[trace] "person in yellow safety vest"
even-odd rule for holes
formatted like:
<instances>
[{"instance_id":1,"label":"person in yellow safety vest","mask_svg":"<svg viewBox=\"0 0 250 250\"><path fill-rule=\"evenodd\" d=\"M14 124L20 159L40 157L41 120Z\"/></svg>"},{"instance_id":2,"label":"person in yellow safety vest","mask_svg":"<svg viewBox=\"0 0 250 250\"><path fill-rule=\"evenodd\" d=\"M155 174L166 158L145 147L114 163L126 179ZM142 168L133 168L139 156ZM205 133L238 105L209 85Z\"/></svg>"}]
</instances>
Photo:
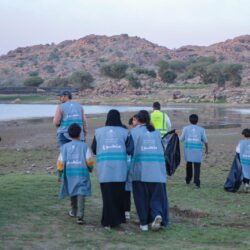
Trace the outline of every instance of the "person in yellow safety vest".
<instances>
[{"instance_id":1,"label":"person in yellow safety vest","mask_svg":"<svg viewBox=\"0 0 250 250\"><path fill-rule=\"evenodd\" d=\"M163 112L160 111L161 107L161 106L159 102L154 102L153 105L153 111L150 116L151 120L151 122L155 128L155 129L160 131L162 138L167 132L171 131L171 123L169 118L167 114Z\"/></svg>"}]
</instances>

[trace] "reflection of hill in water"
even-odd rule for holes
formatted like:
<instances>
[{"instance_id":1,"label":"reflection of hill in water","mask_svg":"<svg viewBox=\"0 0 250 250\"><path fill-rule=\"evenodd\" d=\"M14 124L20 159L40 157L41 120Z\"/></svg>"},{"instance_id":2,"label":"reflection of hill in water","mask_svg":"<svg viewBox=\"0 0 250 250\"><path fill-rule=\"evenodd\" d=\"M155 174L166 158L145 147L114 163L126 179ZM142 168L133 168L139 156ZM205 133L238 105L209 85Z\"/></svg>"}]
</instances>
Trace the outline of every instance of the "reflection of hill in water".
<instances>
[{"instance_id":1,"label":"reflection of hill in water","mask_svg":"<svg viewBox=\"0 0 250 250\"><path fill-rule=\"evenodd\" d=\"M215 129L236 128L241 127L243 124L246 128L250 123L250 117L249 115L250 109L236 108L230 107L222 107L207 104L203 105L186 105L187 110L179 110L167 111L173 124L173 127L180 128L189 124L189 115L194 113L199 116L199 120L198 125L202 126L208 129Z\"/></svg>"}]
</instances>

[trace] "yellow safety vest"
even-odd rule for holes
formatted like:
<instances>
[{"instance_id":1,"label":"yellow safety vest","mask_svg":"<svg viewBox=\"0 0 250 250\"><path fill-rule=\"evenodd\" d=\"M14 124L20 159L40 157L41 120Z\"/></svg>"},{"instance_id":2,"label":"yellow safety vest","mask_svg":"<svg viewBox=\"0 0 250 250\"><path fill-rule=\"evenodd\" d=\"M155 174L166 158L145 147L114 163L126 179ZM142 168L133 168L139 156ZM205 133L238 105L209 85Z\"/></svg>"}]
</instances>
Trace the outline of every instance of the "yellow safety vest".
<instances>
[{"instance_id":1,"label":"yellow safety vest","mask_svg":"<svg viewBox=\"0 0 250 250\"><path fill-rule=\"evenodd\" d=\"M158 110L156 110L152 112L150 116L151 118L151 122L155 128L155 129L160 131L162 137L167 133L168 129L166 121L166 117L165 113L162 112Z\"/></svg>"}]
</instances>

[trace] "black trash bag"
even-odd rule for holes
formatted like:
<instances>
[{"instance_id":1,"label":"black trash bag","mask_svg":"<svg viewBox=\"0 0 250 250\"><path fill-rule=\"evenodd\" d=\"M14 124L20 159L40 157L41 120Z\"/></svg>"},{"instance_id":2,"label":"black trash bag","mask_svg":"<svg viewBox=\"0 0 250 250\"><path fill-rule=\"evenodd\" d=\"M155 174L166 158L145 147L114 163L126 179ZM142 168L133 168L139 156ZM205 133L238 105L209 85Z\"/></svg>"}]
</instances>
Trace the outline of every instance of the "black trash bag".
<instances>
[{"instance_id":1,"label":"black trash bag","mask_svg":"<svg viewBox=\"0 0 250 250\"><path fill-rule=\"evenodd\" d=\"M242 183L242 167L240 162L240 158L238 153L236 153L230 170L228 176L224 185L224 189L229 192L234 192L238 191Z\"/></svg>"},{"instance_id":2,"label":"black trash bag","mask_svg":"<svg viewBox=\"0 0 250 250\"><path fill-rule=\"evenodd\" d=\"M178 135L175 132L175 130L171 130L171 131L164 135L163 139L162 137L162 142L164 149L164 154L166 167L167 173L169 176L173 175L175 171L179 165L181 160L180 151L180 144Z\"/></svg>"}]
</instances>

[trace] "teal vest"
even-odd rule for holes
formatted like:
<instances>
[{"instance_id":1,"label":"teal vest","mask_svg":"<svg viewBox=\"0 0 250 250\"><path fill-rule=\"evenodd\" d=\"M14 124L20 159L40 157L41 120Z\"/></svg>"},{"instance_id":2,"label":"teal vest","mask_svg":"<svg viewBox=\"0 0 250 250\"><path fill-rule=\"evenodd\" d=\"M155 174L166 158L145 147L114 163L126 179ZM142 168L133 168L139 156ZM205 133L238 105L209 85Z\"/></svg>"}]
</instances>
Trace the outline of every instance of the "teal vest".
<instances>
[{"instance_id":1,"label":"teal vest","mask_svg":"<svg viewBox=\"0 0 250 250\"><path fill-rule=\"evenodd\" d=\"M250 179L250 140L241 140L240 143L240 160L242 167L242 171L244 179L245 178Z\"/></svg>"},{"instance_id":2,"label":"teal vest","mask_svg":"<svg viewBox=\"0 0 250 250\"><path fill-rule=\"evenodd\" d=\"M188 162L193 162L200 163L202 162L203 146L204 143L207 143L207 139L204 128L201 127L196 125L189 125L184 128L180 140L185 142L184 143L184 152L185 160Z\"/></svg>"},{"instance_id":3,"label":"teal vest","mask_svg":"<svg viewBox=\"0 0 250 250\"><path fill-rule=\"evenodd\" d=\"M62 112L62 118L60 123L60 127L58 128L57 133L62 133L64 134L66 138L71 139L68 134L68 129L71 124L76 123L80 126L82 130L81 135L81 140L84 140L83 125L82 112L82 108L80 104L76 102L69 101L60 105L60 108Z\"/></svg>"},{"instance_id":4,"label":"teal vest","mask_svg":"<svg viewBox=\"0 0 250 250\"><path fill-rule=\"evenodd\" d=\"M127 175L127 158L126 147L125 143L127 139L128 135L128 130L124 128L120 127L112 126L106 126L96 130L95 133L96 142L97 146L96 151L96 165L97 175L99 183L112 182L125 182Z\"/></svg>"},{"instance_id":5,"label":"teal vest","mask_svg":"<svg viewBox=\"0 0 250 250\"><path fill-rule=\"evenodd\" d=\"M167 179L166 171L164 155L163 147L161 141L161 135L159 131L149 132L146 128L146 126L137 126L131 130L131 133L134 144L134 152L132 158L131 166L132 178L133 181L151 182L160 183L166 183L166 177Z\"/></svg>"},{"instance_id":6,"label":"teal vest","mask_svg":"<svg viewBox=\"0 0 250 250\"><path fill-rule=\"evenodd\" d=\"M86 153L88 148L87 144L78 140L74 140L64 145L63 145L61 153L62 153L62 156L64 167L63 179L60 192L60 198L64 198L66 196L71 196L82 195L87 196L91 195L91 183L89 173L86 162Z\"/></svg>"}]
</instances>

